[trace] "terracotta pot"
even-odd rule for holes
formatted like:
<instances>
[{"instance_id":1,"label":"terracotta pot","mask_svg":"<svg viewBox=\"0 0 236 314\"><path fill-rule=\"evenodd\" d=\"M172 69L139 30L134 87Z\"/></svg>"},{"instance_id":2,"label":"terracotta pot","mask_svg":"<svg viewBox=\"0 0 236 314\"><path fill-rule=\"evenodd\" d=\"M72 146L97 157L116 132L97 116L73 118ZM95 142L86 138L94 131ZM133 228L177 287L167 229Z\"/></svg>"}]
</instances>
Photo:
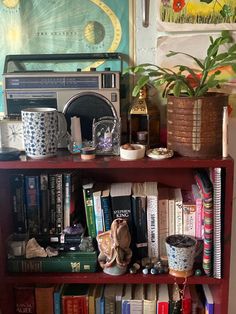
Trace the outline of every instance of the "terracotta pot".
<instances>
[{"instance_id":1,"label":"terracotta pot","mask_svg":"<svg viewBox=\"0 0 236 314\"><path fill-rule=\"evenodd\" d=\"M184 96L180 97L170 96L167 97L167 147L173 150L183 156L206 158L204 157L222 156L222 129L223 109L228 103L228 95L217 93L207 93L207 95L202 97L190 97Z\"/></svg>"}]
</instances>

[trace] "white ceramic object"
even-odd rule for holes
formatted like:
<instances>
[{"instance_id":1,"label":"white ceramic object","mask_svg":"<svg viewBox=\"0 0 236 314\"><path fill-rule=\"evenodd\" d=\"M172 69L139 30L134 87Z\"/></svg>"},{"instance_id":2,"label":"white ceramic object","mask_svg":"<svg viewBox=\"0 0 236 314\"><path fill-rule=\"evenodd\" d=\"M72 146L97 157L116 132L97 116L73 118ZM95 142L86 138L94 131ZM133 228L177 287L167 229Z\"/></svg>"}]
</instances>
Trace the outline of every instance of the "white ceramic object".
<instances>
[{"instance_id":1,"label":"white ceramic object","mask_svg":"<svg viewBox=\"0 0 236 314\"><path fill-rule=\"evenodd\" d=\"M134 148L133 150L129 149L125 149L123 144L120 148L120 156L122 159L131 160L135 160L143 158L145 155L145 146L140 144L132 144L130 145Z\"/></svg>"}]
</instances>

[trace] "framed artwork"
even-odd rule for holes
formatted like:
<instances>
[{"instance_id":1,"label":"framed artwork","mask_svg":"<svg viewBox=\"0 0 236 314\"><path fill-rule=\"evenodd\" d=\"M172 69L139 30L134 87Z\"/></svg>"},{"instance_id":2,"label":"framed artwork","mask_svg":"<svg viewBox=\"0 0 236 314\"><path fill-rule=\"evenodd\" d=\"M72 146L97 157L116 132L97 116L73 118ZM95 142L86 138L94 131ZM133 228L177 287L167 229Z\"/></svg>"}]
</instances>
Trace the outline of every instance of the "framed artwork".
<instances>
[{"instance_id":1,"label":"framed artwork","mask_svg":"<svg viewBox=\"0 0 236 314\"><path fill-rule=\"evenodd\" d=\"M133 59L134 52L133 47L133 32L134 0L126 0L122 1L116 0L52 0L3 0L0 4L1 30L0 70L2 74L6 54L37 54L82 53L113 52L118 52L124 54L124 63L129 63L130 59ZM114 65L118 68L114 68L112 61L106 60L106 64L104 60L88 61L83 63L82 66L78 65L82 70L89 70L92 66L102 71L106 67L110 67L113 71L120 70L120 64ZM55 68L55 71L71 71L68 64L63 68ZM3 110L0 102L0 112Z\"/></svg>"},{"instance_id":2,"label":"framed artwork","mask_svg":"<svg viewBox=\"0 0 236 314\"><path fill-rule=\"evenodd\" d=\"M201 30L206 31L213 30L213 31L225 29L236 30L236 4L234 0L157 0L158 4L157 21L158 31L168 31L172 32L189 31L196 31Z\"/></svg>"}]
</instances>

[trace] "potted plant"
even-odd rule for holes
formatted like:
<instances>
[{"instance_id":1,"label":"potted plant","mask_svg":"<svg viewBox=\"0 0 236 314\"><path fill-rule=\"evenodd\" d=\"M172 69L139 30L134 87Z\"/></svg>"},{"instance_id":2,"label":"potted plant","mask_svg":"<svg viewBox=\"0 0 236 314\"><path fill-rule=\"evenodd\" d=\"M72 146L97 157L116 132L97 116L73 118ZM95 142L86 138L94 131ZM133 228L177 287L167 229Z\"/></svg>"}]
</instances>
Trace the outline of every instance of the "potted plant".
<instances>
[{"instance_id":1,"label":"potted plant","mask_svg":"<svg viewBox=\"0 0 236 314\"><path fill-rule=\"evenodd\" d=\"M147 63L128 68L124 73L130 73L136 76L137 80L132 93L133 96L137 96L139 92L146 84L150 83L155 87L159 89L161 86L163 97L167 97L167 146L177 152L181 155L193 157L202 157L220 155L222 148L221 142L222 138L222 127L223 107L227 106L228 96L222 93L211 92L211 90L220 88L220 84L226 81L220 76L222 67L232 67L233 72L236 72L236 44L234 43L229 31L222 31L219 37L215 39L210 35L210 42L205 59L203 61L187 53L171 51L166 55L169 57L180 54L190 58L196 63L198 69L194 69L188 66L179 64L172 69L163 67L153 64ZM222 52L221 47L226 44L229 46L227 52Z\"/></svg>"}]
</instances>

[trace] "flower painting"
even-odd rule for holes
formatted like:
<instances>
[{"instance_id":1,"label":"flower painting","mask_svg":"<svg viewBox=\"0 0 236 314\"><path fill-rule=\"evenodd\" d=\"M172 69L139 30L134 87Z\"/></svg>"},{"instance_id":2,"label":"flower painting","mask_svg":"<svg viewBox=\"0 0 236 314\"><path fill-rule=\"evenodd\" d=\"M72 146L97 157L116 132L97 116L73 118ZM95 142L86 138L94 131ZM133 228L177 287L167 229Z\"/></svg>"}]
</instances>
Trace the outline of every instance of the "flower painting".
<instances>
[{"instance_id":1,"label":"flower painting","mask_svg":"<svg viewBox=\"0 0 236 314\"><path fill-rule=\"evenodd\" d=\"M156 0L159 1L158 6L158 21L160 26L160 30L171 31L176 31L187 30L185 31L212 29L210 30L221 29L236 29L236 4L235 0ZM180 25L177 29L176 24Z\"/></svg>"}]
</instances>

